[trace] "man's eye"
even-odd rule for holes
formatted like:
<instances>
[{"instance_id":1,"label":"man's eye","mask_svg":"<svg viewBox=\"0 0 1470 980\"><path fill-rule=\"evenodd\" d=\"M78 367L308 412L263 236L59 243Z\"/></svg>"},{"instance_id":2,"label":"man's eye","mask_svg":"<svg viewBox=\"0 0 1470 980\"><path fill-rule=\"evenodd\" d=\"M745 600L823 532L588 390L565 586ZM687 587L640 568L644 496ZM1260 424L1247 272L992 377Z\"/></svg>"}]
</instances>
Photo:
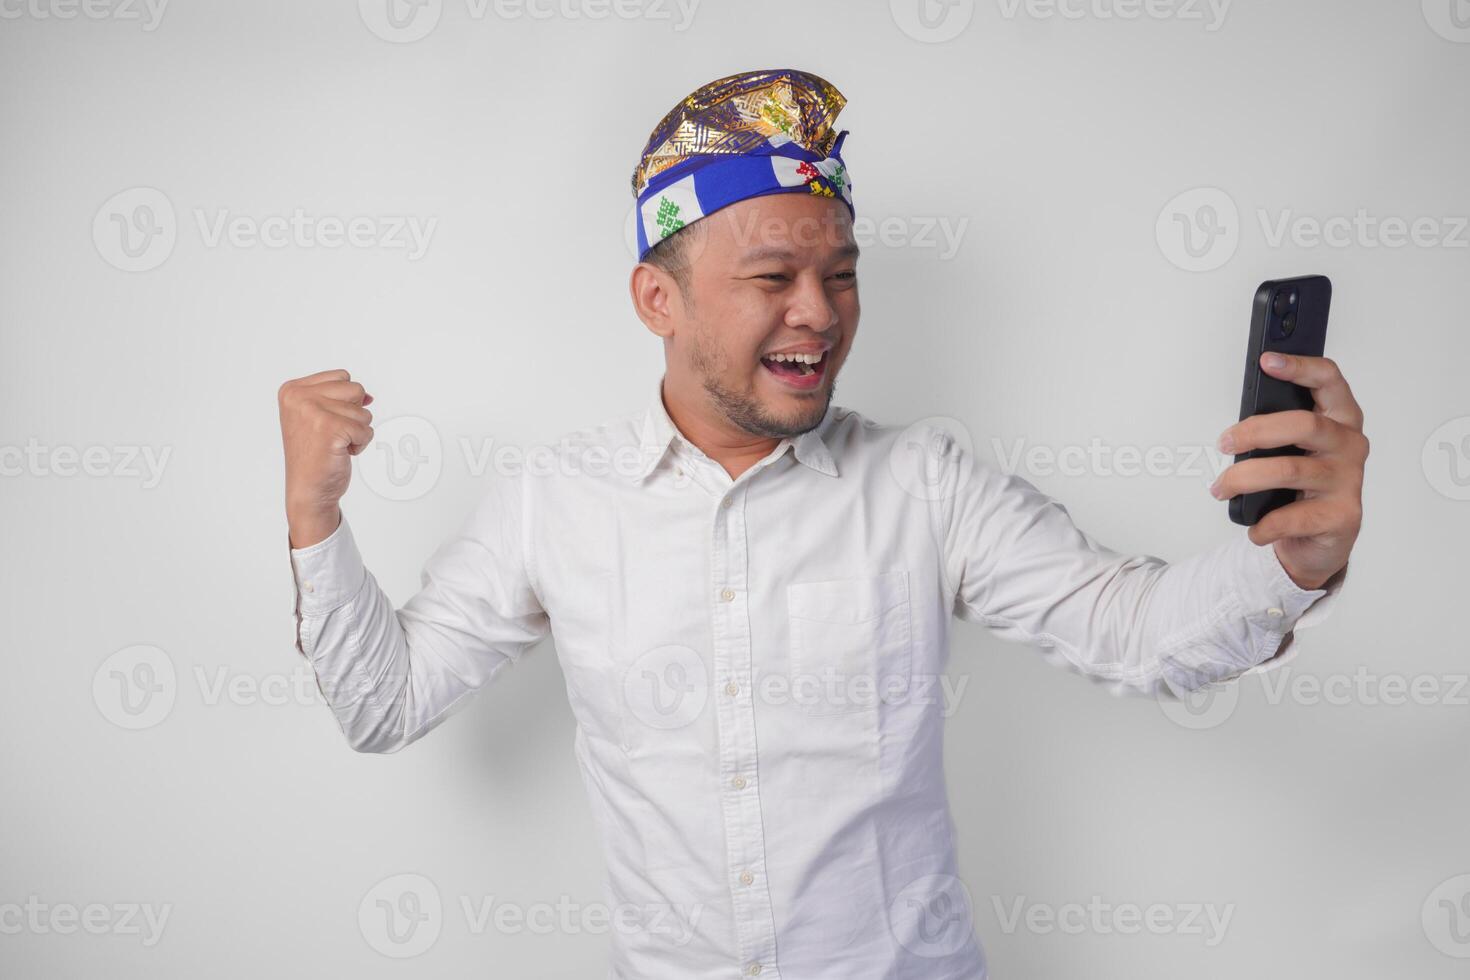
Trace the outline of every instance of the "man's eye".
<instances>
[{"instance_id":1,"label":"man's eye","mask_svg":"<svg viewBox=\"0 0 1470 980\"><path fill-rule=\"evenodd\" d=\"M784 274L776 273L761 274L759 278L771 280L781 281L787 278Z\"/></svg>"},{"instance_id":2,"label":"man's eye","mask_svg":"<svg viewBox=\"0 0 1470 980\"><path fill-rule=\"evenodd\" d=\"M847 270L842 272L837 273L835 277L839 279L848 280L857 278L855 270Z\"/></svg>"}]
</instances>

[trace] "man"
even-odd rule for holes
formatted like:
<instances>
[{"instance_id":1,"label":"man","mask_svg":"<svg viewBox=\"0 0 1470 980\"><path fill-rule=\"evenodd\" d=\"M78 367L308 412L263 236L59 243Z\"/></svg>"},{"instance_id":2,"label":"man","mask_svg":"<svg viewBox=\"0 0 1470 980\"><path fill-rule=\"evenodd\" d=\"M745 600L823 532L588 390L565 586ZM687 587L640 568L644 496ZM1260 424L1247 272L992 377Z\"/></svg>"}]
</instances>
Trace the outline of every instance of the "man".
<instances>
[{"instance_id":1,"label":"man","mask_svg":"<svg viewBox=\"0 0 1470 980\"><path fill-rule=\"evenodd\" d=\"M1247 461L1228 468L1214 489L1217 497L1272 487L1299 487L1304 496L1218 549L1174 564L1112 552L1077 530L1064 509L1024 480L989 468L935 426L888 427L832 403L837 375L851 351L859 320L851 183L832 124L845 99L828 82L804 72L749 72L709 83L678 104L653 132L634 176L641 254L629 285L639 319L664 342L665 371L647 410L569 435L551 465L496 479L464 527L428 560L421 591L396 613L363 564L339 508L354 456L371 441L369 394L343 370L290 381L280 390L290 539L299 595L299 640L353 749L392 753L424 735L539 640L553 633L577 725L575 749L607 856L612 899L642 912L637 929L615 930L612 975L623 978L982 978L986 968L957 871L941 762L942 706L936 694L954 614L1041 647L1052 660L1122 691L1172 696L1279 664L1305 611L1336 593L1358 530L1365 441L1360 411L1335 364L1296 357L1269 372L1313 388L1318 410L1252 418L1226 429L1226 452L1296 443L1312 455Z\"/></svg>"}]
</instances>

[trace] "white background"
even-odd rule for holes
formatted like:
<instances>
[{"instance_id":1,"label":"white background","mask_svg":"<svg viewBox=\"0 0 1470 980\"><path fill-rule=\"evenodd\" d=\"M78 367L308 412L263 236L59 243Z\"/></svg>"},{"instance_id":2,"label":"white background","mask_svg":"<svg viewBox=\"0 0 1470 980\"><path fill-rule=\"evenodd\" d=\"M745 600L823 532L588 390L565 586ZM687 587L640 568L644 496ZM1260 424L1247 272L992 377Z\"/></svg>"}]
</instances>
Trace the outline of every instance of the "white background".
<instances>
[{"instance_id":1,"label":"white background","mask_svg":"<svg viewBox=\"0 0 1470 980\"><path fill-rule=\"evenodd\" d=\"M864 242L862 328L835 399L885 423L942 415L965 427L977 449L1208 446L1235 418L1251 296L1261 279L1322 272L1336 283L1329 344L1365 409L1370 440L1364 527L1340 607L1308 631L1282 690L1247 681L1226 715L1173 717L1150 699L1120 699L972 626L956 629L952 674L968 686L949 722L947 768L973 918L997 978L1463 977L1470 951L1470 780L1464 557L1470 544L1470 348L1463 312L1470 294L1470 189L1470 4L1301 0L1115 7L1116 1L933 3L927 30L910 3L703 3L649 6L429 4L390 28L383 4L175 1L163 11L11 0L0 3L0 521L4 673L0 683L0 974L19 977L598 977L608 941L594 929L474 928L461 903L599 903L602 862L570 750L572 723L549 641L426 740L391 758L351 753L294 648L275 392L285 378L345 366L369 386L379 420L413 415L438 476L402 502L384 498L386 453L367 454L345 504L370 568L399 603L413 593L421 563L477 498L474 456L488 441L522 448L644 406L663 359L628 303L630 174L650 129L675 101L705 81L748 68L799 67L829 78L851 101L841 120L859 215L897 222ZM1242 534L1205 490L1211 475L1023 469L1112 547L1176 559ZM249 226L299 210L310 219L435 222L422 256L377 241L329 248L320 237L273 247L210 237L221 215ZM412 960L382 955L358 919L383 881L421 874L443 901L434 942ZM1061 914L1074 904L1231 910L1222 942L1199 924L1162 935L1006 925L1017 902ZM50 917L16 927L30 898L49 907L149 905L170 915L156 943L122 925L66 932ZM140 656L161 667L158 717L133 730L118 699ZM1223 200L1215 246L1193 259L1170 234ZM159 235L128 259L115 219L142 218L150 187ZM1364 213L1338 244L1312 241L1309 225ZM1421 241L1391 246L1388 219L1421 224ZM1430 694L1396 705L1392 677ZM151 481L140 450L170 455ZM964 229L950 249L923 227ZM64 450L95 450L89 476Z\"/></svg>"}]
</instances>

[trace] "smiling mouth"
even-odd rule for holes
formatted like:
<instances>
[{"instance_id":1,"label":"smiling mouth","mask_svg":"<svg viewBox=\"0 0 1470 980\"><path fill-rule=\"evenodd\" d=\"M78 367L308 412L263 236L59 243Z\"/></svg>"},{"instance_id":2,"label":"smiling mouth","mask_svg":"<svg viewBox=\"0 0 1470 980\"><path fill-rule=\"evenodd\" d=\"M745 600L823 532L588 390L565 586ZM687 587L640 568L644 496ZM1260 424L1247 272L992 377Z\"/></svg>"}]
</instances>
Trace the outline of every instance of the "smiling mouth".
<instances>
[{"instance_id":1,"label":"smiling mouth","mask_svg":"<svg viewBox=\"0 0 1470 980\"><path fill-rule=\"evenodd\" d=\"M825 375L831 352L830 349L822 352L819 359L812 361L812 355L768 355L760 359L763 367L778 379L789 386L801 389L810 389L820 384Z\"/></svg>"}]
</instances>

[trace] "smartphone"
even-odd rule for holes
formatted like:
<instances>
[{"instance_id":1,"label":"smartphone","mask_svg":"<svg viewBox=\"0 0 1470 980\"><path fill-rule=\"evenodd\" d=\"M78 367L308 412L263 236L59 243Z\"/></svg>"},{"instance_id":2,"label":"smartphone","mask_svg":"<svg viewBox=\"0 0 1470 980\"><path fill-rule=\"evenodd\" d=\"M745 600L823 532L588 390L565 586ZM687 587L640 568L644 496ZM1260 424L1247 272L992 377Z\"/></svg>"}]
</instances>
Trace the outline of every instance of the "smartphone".
<instances>
[{"instance_id":1,"label":"smartphone","mask_svg":"<svg viewBox=\"0 0 1470 980\"><path fill-rule=\"evenodd\" d=\"M1267 351L1323 357L1332 285L1326 276L1317 275L1263 282L1255 292L1241 401L1240 420L1255 415L1300 409L1314 410L1312 390L1268 375L1260 368L1259 357ZM1274 509L1296 501L1299 491L1291 488L1280 488L1232 496L1228 504L1231 521L1250 527ZM1235 455L1234 461L1283 455L1305 455L1305 451L1295 445L1252 450Z\"/></svg>"}]
</instances>

